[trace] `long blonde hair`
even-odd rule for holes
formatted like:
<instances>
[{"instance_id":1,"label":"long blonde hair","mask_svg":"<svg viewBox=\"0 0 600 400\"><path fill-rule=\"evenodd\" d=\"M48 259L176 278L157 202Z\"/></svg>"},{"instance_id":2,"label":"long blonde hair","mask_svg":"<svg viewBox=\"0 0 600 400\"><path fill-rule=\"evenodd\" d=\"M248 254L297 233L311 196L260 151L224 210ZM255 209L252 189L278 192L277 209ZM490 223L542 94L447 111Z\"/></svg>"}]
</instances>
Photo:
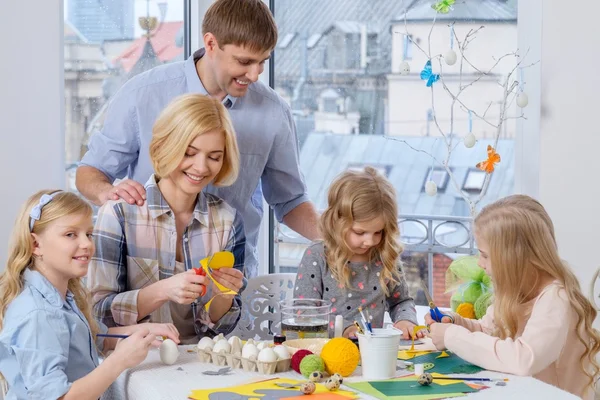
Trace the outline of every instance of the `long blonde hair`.
<instances>
[{"instance_id":1,"label":"long blonde hair","mask_svg":"<svg viewBox=\"0 0 600 400\"><path fill-rule=\"evenodd\" d=\"M79 215L92 216L92 209L89 204L74 193L66 192L57 192L49 203L43 206L40 219L35 222L30 232L30 213L33 207L38 204L42 195L54 193L58 190L42 190L30 197L20 210L12 233L7 262L5 270L0 277L0 320L0 330L2 329L5 313L8 306L21 292L23 288L23 273L25 269L34 266L34 256L33 252L34 244L32 233L40 234L54 221L62 217L70 215ZM75 302L89 323L93 337L98 333L98 325L92 316L88 293L79 278L69 280L68 288L73 294Z\"/></svg>"},{"instance_id":2,"label":"long blonde hair","mask_svg":"<svg viewBox=\"0 0 600 400\"><path fill-rule=\"evenodd\" d=\"M327 263L336 281L349 288L351 272L347 265L353 254L345 239L354 222L362 222L383 216L385 222L381 242L369 251L369 260L376 260L381 261L384 267L380 276L380 283L386 295L389 295L388 285L392 286L400 281L400 265L399 256L403 249L399 242L398 211L396 200L395 189L388 180L371 167L367 167L362 171L348 170L339 175L331 185L328 194L328 207L320 217L320 229L323 235Z\"/></svg>"},{"instance_id":3,"label":"long blonde hair","mask_svg":"<svg viewBox=\"0 0 600 400\"><path fill-rule=\"evenodd\" d=\"M533 198L523 195L512 195L485 207L475 219L475 232L488 244L492 278L495 292L494 307L495 319L499 327L497 334L501 339L510 338L514 339L519 329L518 322L519 314L523 312L522 305L538 295L543 276L549 276L563 285L568 299L578 318L576 327L578 340L586 347L580 359L583 372L589 376L592 385L600 369L595 357L600 350L600 334L591 326L598 313L583 293L576 277L569 267L560 259L552 221L543 206ZM586 367L586 363L590 365L591 369Z\"/></svg>"},{"instance_id":4,"label":"long blonde hair","mask_svg":"<svg viewBox=\"0 0 600 400\"><path fill-rule=\"evenodd\" d=\"M222 168L213 180L213 186L228 186L236 181L239 171L239 152L235 132L227 110L219 100L200 94L185 94L174 99L159 115L153 127L153 136L149 148L150 156L157 178L166 177L176 169L183 159L189 145L194 141L196 137L210 131L217 130L224 135L225 143Z\"/></svg>"}]
</instances>

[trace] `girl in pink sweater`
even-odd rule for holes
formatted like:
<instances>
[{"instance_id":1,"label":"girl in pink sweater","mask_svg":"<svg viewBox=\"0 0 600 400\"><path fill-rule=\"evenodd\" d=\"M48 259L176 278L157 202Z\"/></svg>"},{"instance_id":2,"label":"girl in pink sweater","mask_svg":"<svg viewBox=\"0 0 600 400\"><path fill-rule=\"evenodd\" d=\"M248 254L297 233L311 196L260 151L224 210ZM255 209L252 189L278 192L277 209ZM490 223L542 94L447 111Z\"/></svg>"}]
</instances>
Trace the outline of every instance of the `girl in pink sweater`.
<instances>
[{"instance_id":1,"label":"girl in pink sweater","mask_svg":"<svg viewBox=\"0 0 600 400\"><path fill-rule=\"evenodd\" d=\"M599 366L595 359L600 349L600 334L591 327L597 313L590 301L583 295L578 280L566 264L559 258L552 221L541 204L528 196L514 195L500 200L484 208L475 219L474 234L480 252L479 265L491 275L494 286L494 301L481 320L473 320L454 315L454 325L447 317L440 323L434 323L428 314L426 319L433 342L439 350L447 348L465 360L489 370L534 377L586 399L593 399L593 384L598 376Z\"/></svg>"}]
</instances>

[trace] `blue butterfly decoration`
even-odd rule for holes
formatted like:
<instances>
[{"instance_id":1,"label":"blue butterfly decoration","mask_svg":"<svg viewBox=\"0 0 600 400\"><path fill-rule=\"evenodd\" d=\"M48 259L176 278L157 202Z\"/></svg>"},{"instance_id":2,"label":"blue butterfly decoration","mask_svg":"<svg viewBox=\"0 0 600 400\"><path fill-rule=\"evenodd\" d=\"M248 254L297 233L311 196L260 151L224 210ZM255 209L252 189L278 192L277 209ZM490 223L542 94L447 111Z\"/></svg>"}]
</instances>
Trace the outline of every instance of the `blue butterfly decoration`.
<instances>
[{"instance_id":1,"label":"blue butterfly decoration","mask_svg":"<svg viewBox=\"0 0 600 400\"><path fill-rule=\"evenodd\" d=\"M433 83L437 82L439 80L440 76L439 74L433 74L432 71L432 67L431 62L432 61L428 60L425 65L422 71L421 72L420 77L422 80L426 80L427 82L426 86L431 87Z\"/></svg>"}]
</instances>

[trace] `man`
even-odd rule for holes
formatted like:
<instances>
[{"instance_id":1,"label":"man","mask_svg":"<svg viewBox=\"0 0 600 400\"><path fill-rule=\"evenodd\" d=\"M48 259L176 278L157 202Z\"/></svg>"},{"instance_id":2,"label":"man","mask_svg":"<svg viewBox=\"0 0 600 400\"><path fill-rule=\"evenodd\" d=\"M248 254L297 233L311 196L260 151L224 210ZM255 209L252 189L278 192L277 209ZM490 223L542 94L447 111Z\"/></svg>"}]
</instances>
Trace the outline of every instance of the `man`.
<instances>
[{"instance_id":1,"label":"man","mask_svg":"<svg viewBox=\"0 0 600 400\"><path fill-rule=\"evenodd\" d=\"M111 100L103 129L91 138L88 151L82 159L76 175L76 186L81 193L97 205L121 198L130 203L144 204L145 196L143 184L153 172L148 151L154 121L162 109L177 96L187 93L202 93L220 99L229 110L237 136L241 155L240 174L235 184L226 188L209 186L206 190L222 198L241 213L245 227L247 239L245 268L247 277L256 276L258 268L256 247L262 214L262 194L274 209L278 219L297 232L311 240L318 237L316 210L306 195L306 188L299 167L299 154L294 122L288 105L269 87L257 80L277 41L277 27L268 7L260 0L218 0L208 9L203 22L203 36L204 48L185 61L157 67L130 79ZM113 187L116 178L129 177Z\"/></svg>"}]
</instances>

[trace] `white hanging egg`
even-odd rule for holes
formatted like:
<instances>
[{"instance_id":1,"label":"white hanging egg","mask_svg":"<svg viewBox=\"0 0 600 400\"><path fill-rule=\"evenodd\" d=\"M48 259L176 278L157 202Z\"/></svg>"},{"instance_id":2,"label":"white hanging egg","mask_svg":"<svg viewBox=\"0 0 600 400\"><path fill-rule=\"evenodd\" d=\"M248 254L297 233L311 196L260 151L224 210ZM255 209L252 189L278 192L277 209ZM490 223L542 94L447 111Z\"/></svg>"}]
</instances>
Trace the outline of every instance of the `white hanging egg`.
<instances>
[{"instance_id":1,"label":"white hanging egg","mask_svg":"<svg viewBox=\"0 0 600 400\"><path fill-rule=\"evenodd\" d=\"M449 50L448 50L444 56L444 59L447 65L451 66L455 64L457 60L457 55L455 51L451 49Z\"/></svg>"},{"instance_id":2,"label":"white hanging egg","mask_svg":"<svg viewBox=\"0 0 600 400\"><path fill-rule=\"evenodd\" d=\"M475 136L473 133L469 133L464 137L463 142L466 148L473 148L477 141Z\"/></svg>"},{"instance_id":3,"label":"white hanging egg","mask_svg":"<svg viewBox=\"0 0 600 400\"><path fill-rule=\"evenodd\" d=\"M430 180L431 181L427 181L425 185L425 192L430 196L435 196L437 192L437 186L435 182Z\"/></svg>"},{"instance_id":4,"label":"white hanging egg","mask_svg":"<svg viewBox=\"0 0 600 400\"><path fill-rule=\"evenodd\" d=\"M291 358L291 356L288 350L285 346L281 345L276 345L278 346L273 347L273 350L276 354L279 360L286 360Z\"/></svg>"},{"instance_id":5,"label":"white hanging egg","mask_svg":"<svg viewBox=\"0 0 600 400\"><path fill-rule=\"evenodd\" d=\"M261 362L273 362L277 361L277 355L273 349L268 347L261 350L258 355L258 361Z\"/></svg>"},{"instance_id":6,"label":"white hanging egg","mask_svg":"<svg viewBox=\"0 0 600 400\"><path fill-rule=\"evenodd\" d=\"M176 343L170 339L165 339L161 344L159 350L160 357L161 361L165 364L170 365L174 364L177 359L179 355L178 348Z\"/></svg>"},{"instance_id":7,"label":"white hanging egg","mask_svg":"<svg viewBox=\"0 0 600 400\"><path fill-rule=\"evenodd\" d=\"M200 350L204 350L209 351L213 349L215 342L209 337L205 336L198 342L197 347Z\"/></svg>"},{"instance_id":8,"label":"white hanging egg","mask_svg":"<svg viewBox=\"0 0 600 400\"><path fill-rule=\"evenodd\" d=\"M408 62L404 61L400 63L399 67L399 71L401 75L408 75L410 72L410 66Z\"/></svg>"},{"instance_id":9,"label":"white hanging egg","mask_svg":"<svg viewBox=\"0 0 600 400\"><path fill-rule=\"evenodd\" d=\"M526 93L524 92L520 92L522 93L519 93L516 100L516 104L521 108L523 108L527 106L528 104L528 97Z\"/></svg>"},{"instance_id":10,"label":"white hanging egg","mask_svg":"<svg viewBox=\"0 0 600 400\"><path fill-rule=\"evenodd\" d=\"M223 340L220 340L216 343L215 344L213 348L213 352L218 353L222 353L229 354L231 350L231 346L227 340L225 339L221 339Z\"/></svg>"}]
</instances>

